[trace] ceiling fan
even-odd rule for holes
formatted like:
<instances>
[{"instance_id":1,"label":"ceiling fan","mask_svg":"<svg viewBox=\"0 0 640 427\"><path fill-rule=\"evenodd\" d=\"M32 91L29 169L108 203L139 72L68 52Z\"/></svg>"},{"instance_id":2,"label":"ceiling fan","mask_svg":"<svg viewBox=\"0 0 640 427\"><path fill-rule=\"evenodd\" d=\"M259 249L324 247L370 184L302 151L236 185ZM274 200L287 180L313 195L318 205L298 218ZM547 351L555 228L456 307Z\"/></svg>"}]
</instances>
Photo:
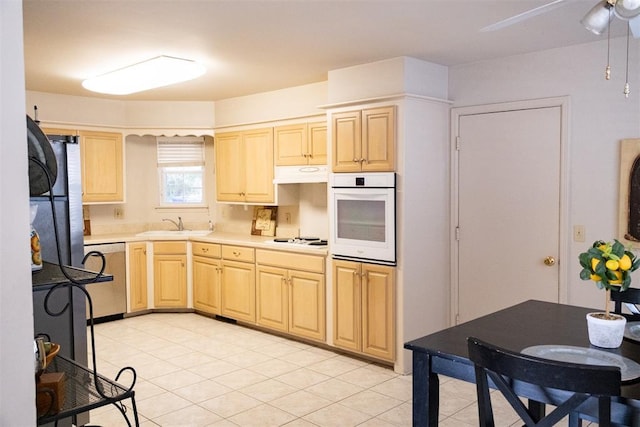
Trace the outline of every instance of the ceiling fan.
<instances>
[{"instance_id":1,"label":"ceiling fan","mask_svg":"<svg viewBox=\"0 0 640 427\"><path fill-rule=\"evenodd\" d=\"M635 38L640 38L640 0L601 0L582 18L581 22L587 29L595 34L600 35L607 29L610 22L614 16L621 20L628 21L629 29ZM501 29L554 10L567 4L570 0L553 0L553 1L497 22L481 29L482 32L493 31Z\"/></svg>"},{"instance_id":2,"label":"ceiling fan","mask_svg":"<svg viewBox=\"0 0 640 427\"><path fill-rule=\"evenodd\" d=\"M599 0L597 4L590 9L580 22L586 29L597 35L601 35L606 30L610 29L610 24L614 17L627 22L627 55L625 83L623 93L628 98L630 93L629 74L629 40L631 33L634 38L640 38L640 0ZM566 4L572 0L553 0L553 1L508 18L483 28L479 31L493 31L510 26L539 15L549 12ZM611 80L611 68L609 59L610 51L609 45L611 32L607 31L607 64L605 68L605 80Z\"/></svg>"}]
</instances>

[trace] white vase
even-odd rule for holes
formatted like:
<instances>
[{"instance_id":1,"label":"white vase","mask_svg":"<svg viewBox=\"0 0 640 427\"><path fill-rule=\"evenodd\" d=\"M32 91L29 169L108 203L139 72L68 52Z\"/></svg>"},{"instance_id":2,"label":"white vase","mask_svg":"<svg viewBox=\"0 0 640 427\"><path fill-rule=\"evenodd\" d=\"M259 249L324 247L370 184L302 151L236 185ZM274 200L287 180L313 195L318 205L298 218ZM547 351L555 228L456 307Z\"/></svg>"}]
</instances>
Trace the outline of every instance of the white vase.
<instances>
[{"instance_id":1,"label":"white vase","mask_svg":"<svg viewBox=\"0 0 640 427\"><path fill-rule=\"evenodd\" d=\"M588 313L586 317L587 321L589 340L592 345L604 348L616 348L620 346L623 340L626 321L626 318L622 316L614 314L610 314L610 316L615 316L615 319L606 319L598 317L597 315L604 315L604 312L594 312L592 313Z\"/></svg>"}]
</instances>

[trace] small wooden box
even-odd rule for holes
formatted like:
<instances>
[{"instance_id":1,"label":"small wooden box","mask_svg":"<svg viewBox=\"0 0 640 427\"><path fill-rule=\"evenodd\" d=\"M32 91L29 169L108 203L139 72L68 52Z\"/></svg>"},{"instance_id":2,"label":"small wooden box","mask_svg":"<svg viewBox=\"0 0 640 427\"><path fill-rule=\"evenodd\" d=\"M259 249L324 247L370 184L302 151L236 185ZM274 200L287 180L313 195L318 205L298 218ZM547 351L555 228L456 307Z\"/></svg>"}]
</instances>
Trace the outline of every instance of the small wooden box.
<instances>
[{"instance_id":1,"label":"small wooden box","mask_svg":"<svg viewBox=\"0 0 640 427\"><path fill-rule=\"evenodd\" d=\"M36 381L36 403L38 416L52 415L58 413L63 406L65 398L65 374L62 372L54 372L52 373L43 373Z\"/></svg>"}]
</instances>

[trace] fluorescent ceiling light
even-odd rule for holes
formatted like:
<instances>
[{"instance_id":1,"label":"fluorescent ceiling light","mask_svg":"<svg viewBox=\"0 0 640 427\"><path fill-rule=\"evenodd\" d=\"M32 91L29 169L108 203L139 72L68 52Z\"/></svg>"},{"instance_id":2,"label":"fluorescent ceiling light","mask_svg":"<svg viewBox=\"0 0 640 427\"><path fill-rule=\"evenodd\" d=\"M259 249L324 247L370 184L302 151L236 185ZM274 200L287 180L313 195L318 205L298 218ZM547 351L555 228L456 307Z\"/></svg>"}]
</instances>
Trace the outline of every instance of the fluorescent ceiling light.
<instances>
[{"instance_id":1,"label":"fluorescent ceiling light","mask_svg":"<svg viewBox=\"0 0 640 427\"><path fill-rule=\"evenodd\" d=\"M160 56L83 81L82 86L91 91L115 95L125 95L194 79L204 74L205 70L204 66L194 61L166 56Z\"/></svg>"}]
</instances>

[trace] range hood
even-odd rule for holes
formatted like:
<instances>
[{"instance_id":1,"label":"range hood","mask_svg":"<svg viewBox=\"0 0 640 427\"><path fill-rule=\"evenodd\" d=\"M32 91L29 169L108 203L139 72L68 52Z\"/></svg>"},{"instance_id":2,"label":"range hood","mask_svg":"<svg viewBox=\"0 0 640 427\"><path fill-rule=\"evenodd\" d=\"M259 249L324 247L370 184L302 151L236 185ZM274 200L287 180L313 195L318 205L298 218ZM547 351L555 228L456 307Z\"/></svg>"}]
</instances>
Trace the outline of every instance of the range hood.
<instances>
[{"instance_id":1,"label":"range hood","mask_svg":"<svg viewBox=\"0 0 640 427\"><path fill-rule=\"evenodd\" d=\"M275 169L273 184L277 184L315 183L326 182L328 181L328 166L324 165L319 165L315 166L276 166Z\"/></svg>"}]
</instances>

